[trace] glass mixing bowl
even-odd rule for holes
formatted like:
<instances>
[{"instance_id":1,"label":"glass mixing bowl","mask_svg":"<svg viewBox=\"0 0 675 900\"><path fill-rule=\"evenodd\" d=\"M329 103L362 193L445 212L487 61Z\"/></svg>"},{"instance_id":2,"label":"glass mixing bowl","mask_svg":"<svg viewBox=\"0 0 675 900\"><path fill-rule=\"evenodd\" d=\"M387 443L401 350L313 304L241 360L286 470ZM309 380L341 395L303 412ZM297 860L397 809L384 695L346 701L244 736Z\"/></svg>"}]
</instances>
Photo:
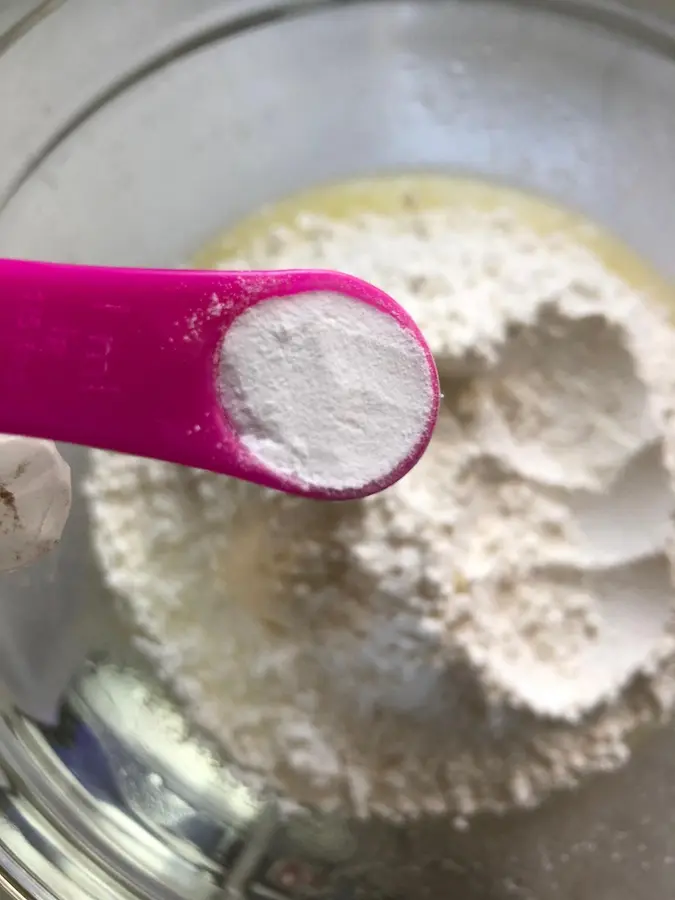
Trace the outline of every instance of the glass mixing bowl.
<instances>
[{"instance_id":1,"label":"glass mixing bowl","mask_svg":"<svg viewBox=\"0 0 675 900\"><path fill-rule=\"evenodd\" d=\"M0 254L74 262L149 266L180 265L217 232L262 205L312 184L385 172L430 170L469 173L543 193L608 226L668 277L675 276L675 34L673 5L630 7L565 1L433 0L340 2L128 0L47 2L0 44ZM0 722L0 852L2 888L12 897L97 898L251 898L271 900L293 897L500 900L671 898L675 862L675 731L671 726L643 741L626 770L554 798L536 811L475 820L464 833L437 819L400 827L288 813L273 795L246 789L234 769L205 746L181 736L177 713L128 646L114 618L90 554L86 511L79 495L60 551L33 569L2 579L3 614L31 621L35 649L23 669L0 660L0 670L23 714L9 704ZM86 452L66 447L78 483L86 464ZM57 708L48 727L35 722Z\"/></svg>"}]
</instances>

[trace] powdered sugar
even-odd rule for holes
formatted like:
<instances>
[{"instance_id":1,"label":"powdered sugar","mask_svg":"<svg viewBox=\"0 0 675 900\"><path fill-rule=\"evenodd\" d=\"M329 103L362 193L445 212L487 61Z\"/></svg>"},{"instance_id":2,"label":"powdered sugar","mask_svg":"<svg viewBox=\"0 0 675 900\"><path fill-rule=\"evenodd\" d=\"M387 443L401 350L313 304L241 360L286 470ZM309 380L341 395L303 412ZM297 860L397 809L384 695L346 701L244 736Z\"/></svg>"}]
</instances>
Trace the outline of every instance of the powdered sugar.
<instances>
[{"instance_id":1,"label":"powdered sugar","mask_svg":"<svg viewBox=\"0 0 675 900\"><path fill-rule=\"evenodd\" d=\"M669 550L674 438L667 427L675 391L675 335L660 311L651 307L588 251L560 235L541 237L505 215L436 210L383 217L368 214L342 223L311 215L260 240L238 267L315 266L342 269L372 281L398 299L420 323L444 377L445 402L431 446L417 467L392 489L361 503L325 506L155 462L95 454L90 489L99 557L138 634L137 641L184 700L190 717L216 737L232 756L286 796L324 808L397 818L447 812L461 818L482 810L534 804L554 788L572 786L586 773L614 768L626 759L628 736L672 706L673 616Z\"/></svg>"}]
</instances>

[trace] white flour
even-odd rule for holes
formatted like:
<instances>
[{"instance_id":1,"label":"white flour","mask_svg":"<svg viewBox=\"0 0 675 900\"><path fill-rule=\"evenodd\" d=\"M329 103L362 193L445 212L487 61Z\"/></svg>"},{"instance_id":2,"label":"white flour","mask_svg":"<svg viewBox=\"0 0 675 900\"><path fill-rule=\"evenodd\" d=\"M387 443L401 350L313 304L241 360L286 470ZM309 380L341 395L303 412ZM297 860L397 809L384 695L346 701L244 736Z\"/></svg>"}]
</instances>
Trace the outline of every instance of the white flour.
<instances>
[{"instance_id":1,"label":"white flour","mask_svg":"<svg viewBox=\"0 0 675 900\"><path fill-rule=\"evenodd\" d=\"M305 215L296 233L282 229L261 240L248 258L223 266L340 268L373 282L399 300L418 321L440 366L445 397L435 437L419 465L392 489L358 504L318 504L154 462L95 453L90 488L97 549L107 577L136 629L138 643L185 701L191 719L215 736L233 757L288 796L322 807L396 818L449 811L459 821L479 811L533 805L553 789L572 786L587 773L615 768L627 759L629 737L675 705L675 623L671 582L673 436L665 431L675 395L675 334L659 310L650 308L590 253L559 236L540 237L501 215L415 211L390 218L364 214L347 225Z\"/></svg>"},{"instance_id":2,"label":"white flour","mask_svg":"<svg viewBox=\"0 0 675 900\"><path fill-rule=\"evenodd\" d=\"M380 484L412 456L428 429L433 399L431 374L424 350L413 334L388 314L352 298L325 293L310 293L299 296L266 300L243 312L228 330L221 348L219 382L223 405L230 414L244 447L265 466L304 486L342 491Z\"/></svg>"}]
</instances>

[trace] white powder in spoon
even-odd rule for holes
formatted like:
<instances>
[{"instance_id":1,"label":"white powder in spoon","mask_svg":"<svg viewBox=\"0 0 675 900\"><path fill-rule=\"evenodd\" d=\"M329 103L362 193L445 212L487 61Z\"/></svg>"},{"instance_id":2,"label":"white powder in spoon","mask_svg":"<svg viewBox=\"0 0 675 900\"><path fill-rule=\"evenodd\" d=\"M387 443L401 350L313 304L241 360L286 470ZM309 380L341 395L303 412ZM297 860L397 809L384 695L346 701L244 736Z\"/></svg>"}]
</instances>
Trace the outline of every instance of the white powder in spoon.
<instances>
[{"instance_id":1,"label":"white powder in spoon","mask_svg":"<svg viewBox=\"0 0 675 900\"><path fill-rule=\"evenodd\" d=\"M299 484L342 491L377 484L403 464L416 450L428 428L433 396L430 367L423 348L412 333L385 312L352 298L328 293L308 293L296 296L267 299L243 312L227 332L221 348L219 379L222 400L246 449L263 464Z\"/></svg>"},{"instance_id":2,"label":"white powder in spoon","mask_svg":"<svg viewBox=\"0 0 675 900\"><path fill-rule=\"evenodd\" d=\"M319 504L155 462L95 453L89 490L99 559L143 650L183 700L188 717L215 737L231 757L285 796L329 810L399 819L444 813L462 819L478 812L533 805L554 789L573 786L586 775L623 764L635 731L671 712L675 704L675 622L671 567L673 532L675 333L662 311L649 305L595 256L562 235L540 236L504 215L442 209L390 216L360 215L346 223L302 215L293 229L278 229L260 239L245 259L222 261L225 268L323 267L347 271L373 282L399 300L419 322L442 374L445 400L431 446L417 467L390 489L361 503Z\"/></svg>"}]
</instances>

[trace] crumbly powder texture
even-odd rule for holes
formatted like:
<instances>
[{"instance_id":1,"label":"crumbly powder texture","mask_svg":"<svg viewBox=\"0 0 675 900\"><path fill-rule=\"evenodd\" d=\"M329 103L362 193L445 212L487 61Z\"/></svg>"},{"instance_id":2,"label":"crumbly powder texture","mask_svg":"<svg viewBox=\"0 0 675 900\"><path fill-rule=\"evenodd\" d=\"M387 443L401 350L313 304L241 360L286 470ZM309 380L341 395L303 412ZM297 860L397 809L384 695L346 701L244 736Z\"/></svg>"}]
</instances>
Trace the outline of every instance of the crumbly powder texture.
<instances>
[{"instance_id":1,"label":"crumbly powder texture","mask_svg":"<svg viewBox=\"0 0 675 900\"><path fill-rule=\"evenodd\" d=\"M340 491L378 485L392 476L419 448L428 431L433 399L431 370L424 349L413 333L386 312L350 297L320 292L266 300L253 306L237 318L225 336L220 354L219 383L222 401L248 451L268 468L303 486Z\"/></svg>"},{"instance_id":2,"label":"crumbly powder texture","mask_svg":"<svg viewBox=\"0 0 675 900\"><path fill-rule=\"evenodd\" d=\"M662 311L612 274L593 254L562 235L539 236L503 214L440 210L336 222L313 215L263 237L245 259L223 261L224 268L318 267L345 270L375 283L400 301L419 323L437 360L445 395L436 432L422 461L393 488L359 503L319 504L161 463L95 453L89 487L96 545L104 571L134 629L137 642L184 701L189 718L216 738L231 757L283 795L325 809L399 820L429 814L451 814L459 825L476 812L534 805L554 789L573 786L589 773L611 770L625 762L635 731L669 714L675 703L675 625L671 568L674 452L675 334Z\"/></svg>"}]
</instances>

